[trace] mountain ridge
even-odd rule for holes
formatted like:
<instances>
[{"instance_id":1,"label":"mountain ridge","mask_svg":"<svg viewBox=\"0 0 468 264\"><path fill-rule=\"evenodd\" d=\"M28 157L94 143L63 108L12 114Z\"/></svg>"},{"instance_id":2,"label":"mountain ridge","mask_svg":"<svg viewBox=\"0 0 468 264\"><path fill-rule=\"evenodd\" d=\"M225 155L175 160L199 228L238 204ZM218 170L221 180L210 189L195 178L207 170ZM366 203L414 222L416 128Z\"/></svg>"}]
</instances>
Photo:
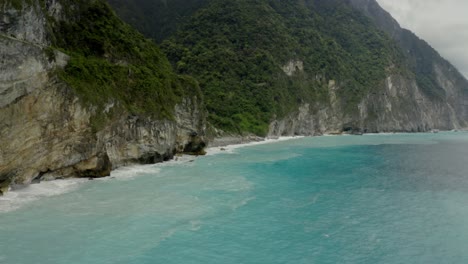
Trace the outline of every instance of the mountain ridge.
<instances>
[{"instance_id":1,"label":"mountain ridge","mask_svg":"<svg viewBox=\"0 0 468 264\"><path fill-rule=\"evenodd\" d=\"M431 63L426 60L432 59L441 64L445 68L453 72L453 78L456 78L458 82L463 82L465 86L468 86L468 80L462 73L447 60L440 55L439 52L432 47L424 40L420 38L414 33L409 30L402 28L398 22L388 12L381 8L377 1L373 0L348 0L354 7L360 10L372 19L379 28L390 35L401 47L404 50L411 54L410 56L413 64L415 64L416 71L423 72L428 69L422 69L424 64ZM419 53L417 49L425 51L426 54ZM430 74L434 74L434 72L427 72ZM412 45L412 43L417 43L417 45Z\"/></svg>"}]
</instances>

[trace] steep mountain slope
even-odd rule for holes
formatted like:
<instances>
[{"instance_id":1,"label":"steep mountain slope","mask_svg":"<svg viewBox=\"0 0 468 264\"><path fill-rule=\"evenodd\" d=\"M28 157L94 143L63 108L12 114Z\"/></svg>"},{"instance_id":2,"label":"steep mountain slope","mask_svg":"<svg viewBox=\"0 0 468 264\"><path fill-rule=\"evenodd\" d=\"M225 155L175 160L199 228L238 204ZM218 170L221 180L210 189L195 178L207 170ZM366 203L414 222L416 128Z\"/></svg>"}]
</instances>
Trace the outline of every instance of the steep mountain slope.
<instances>
[{"instance_id":1,"label":"steep mountain slope","mask_svg":"<svg viewBox=\"0 0 468 264\"><path fill-rule=\"evenodd\" d=\"M350 4L371 18L374 23L382 30L389 34L398 44L405 53L406 57L411 68L415 74L418 85L422 89L430 96L440 96L445 99L450 100L455 107L454 111L460 115L462 119L468 120L468 88L468 82L462 74L427 43L408 30L401 28L397 21L391 17L391 15L380 7L376 1L370 0L350 0ZM447 90L444 87L453 86L457 92L456 94L446 94ZM455 97L464 100L454 100Z\"/></svg>"},{"instance_id":2,"label":"steep mountain slope","mask_svg":"<svg viewBox=\"0 0 468 264\"><path fill-rule=\"evenodd\" d=\"M376 86L386 75L386 66L393 64L398 64L401 56L389 40L362 16L347 7L339 7L332 16L323 15L315 10L313 6L304 6L287 2L243 1L214 1L206 8L197 13L189 23L178 33L163 44L163 48L174 63L178 71L196 76L200 82L206 97L211 121L215 126L230 130L245 131L266 135L271 118L275 115L282 117L296 109L298 104L316 104L315 111L330 106L329 81L337 83L346 83L346 89L337 90L337 100L350 115L357 113L357 106L364 93ZM340 25L341 16L353 18L355 22L344 25Z\"/></svg>"},{"instance_id":3,"label":"steep mountain slope","mask_svg":"<svg viewBox=\"0 0 468 264\"><path fill-rule=\"evenodd\" d=\"M206 99L210 122L223 129L238 132L247 131L259 134L310 134L344 130L359 131L426 131L434 128L449 129L467 126L466 103L468 82L447 62L441 58L431 47L408 31L402 30L374 0L318 0L284 1L271 0L249 1L210 0L200 7L184 13L194 15L189 19L183 19L180 23L175 19L168 24L178 24L172 34L163 44L163 48L179 73L190 74L198 79ZM172 4L175 13L183 7L176 2L164 1ZM194 1L186 1L189 7ZM162 26L154 24L155 30Z\"/></svg>"},{"instance_id":4,"label":"steep mountain slope","mask_svg":"<svg viewBox=\"0 0 468 264\"><path fill-rule=\"evenodd\" d=\"M130 1L126 0L107 0L114 8L117 11L118 15L128 22L141 32L158 42L160 42L176 31L179 25L187 21L197 10L205 5L209 1L205 0L193 0L189 1L183 0L155 0L151 1L145 0L134 0Z\"/></svg>"},{"instance_id":5,"label":"steep mountain slope","mask_svg":"<svg viewBox=\"0 0 468 264\"><path fill-rule=\"evenodd\" d=\"M204 132L204 108L196 81L189 77L176 75L164 55L153 43L118 19L105 2L97 0L29 0L29 1L4 1L0 8L0 194L8 189L9 184L27 184L34 180L51 179L58 177L99 177L108 175L111 169L129 163L152 163L170 158L177 152L198 152L204 144L200 137Z\"/></svg>"}]
</instances>

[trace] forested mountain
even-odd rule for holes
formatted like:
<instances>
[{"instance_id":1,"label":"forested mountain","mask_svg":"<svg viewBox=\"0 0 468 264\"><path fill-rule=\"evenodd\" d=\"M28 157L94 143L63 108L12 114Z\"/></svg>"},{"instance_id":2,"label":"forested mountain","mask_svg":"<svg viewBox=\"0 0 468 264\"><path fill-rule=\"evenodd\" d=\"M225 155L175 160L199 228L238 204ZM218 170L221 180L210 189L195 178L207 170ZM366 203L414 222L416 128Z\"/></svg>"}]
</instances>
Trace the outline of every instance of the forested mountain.
<instances>
[{"instance_id":1,"label":"forested mountain","mask_svg":"<svg viewBox=\"0 0 468 264\"><path fill-rule=\"evenodd\" d=\"M398 45L405 54L405 58L411 70L415 75L419 87L429 96L438 97L442 100L447 99L446 86L447 85L445 81L449 81L453 86L461 88L456 96L464 99L458 103L454 103L455 108L455 112L460 113L465 121L468 117L467 107L468 103L468 89L466 89L468 83L465 77L449 62L440 56L441 55L425 41L421 39L412 32L406 29L401 28L397 21L387 12L380 7L376 1L368 0L350 0L350 4L371 18L375 25L388 34ZM442 75L446 76L446 80L441 80L437 78ZM453 101L453 98L448 99Z\"/></svg>"},{"instance_id":2,"label":"forested mountain","mask_svg":"<svg viewBox=\"0 0 468 264\"><path fill-rule=\"evenodd\" d=\"M348 112L357 112L357 106L363 96L385 79L387 67L391 65L398 65L389 71L405 71L401 55L390 39L371 24L365 16L345 5L339 5L330 10L326 6L275 1L215 1L209 7L197 13L184 28L162 44L163 49L174 64L177 71L195 76L202 86L210 114L210 120L217 126L228 129L236 129L262 134L267 133L269 123L274 115L282 117L297 108L298 103L321 104L323 108L329 104L328 82L333 79L336 83L346 83L346 89L340 89L337 96ZM350 23L342 23L345 19Z\"/></svg>"},{"instance_id":3,"label":"forested mountain","mask_svg":"<svg viewBox=\"0 0 468 264\"><path fill-rule=\"evenodd\" d=\"M200 83L209 112L209 120L217 127L236 132L246 131L258 134L266 134L273 119L282 119L306 104L311 114L324 110L334 121L320 118L315 122L330 128L351 127L358 130L425 130L435 127L452 127L449 123L440 119L456 121L457 125L466 124L466 104L462 101L450 101L455 93L461 93L465 99L468 83L451 65L446 62L426 43L410 32L399 28L398 24L373 0L312 0L292 1L264 0L259 1L247 0L229 1L225 0L185 1L183 5L177 1L146 0L124 5L111 2L124 19L138 27L162 13L165 23L153 23L151 28L145 28L143 32L150 36L162 29L167 33L162 46L177 72L194 76ZM412 90L413 84L417 86L417 96L415 90L406 95L394 95L396 110L383 116L387 110L376 102L389 101L376 95L387 95L382 89L393 75L400 82L398 91ZM439 116L431 120L422 121L426 106L412 107L414 100L424 104L444 105L449 99L451 105L438 110ZM152 15L135 18L131 14L141 14L129 10L142 9ZM457 92L443 82L444 77L452 81ZM150 12L147 8L151 3L155 12ZM387 126L381 124L391 121L395 124ZM420 92L424 99L416 99Z\"/></svg>"}]
</instances>

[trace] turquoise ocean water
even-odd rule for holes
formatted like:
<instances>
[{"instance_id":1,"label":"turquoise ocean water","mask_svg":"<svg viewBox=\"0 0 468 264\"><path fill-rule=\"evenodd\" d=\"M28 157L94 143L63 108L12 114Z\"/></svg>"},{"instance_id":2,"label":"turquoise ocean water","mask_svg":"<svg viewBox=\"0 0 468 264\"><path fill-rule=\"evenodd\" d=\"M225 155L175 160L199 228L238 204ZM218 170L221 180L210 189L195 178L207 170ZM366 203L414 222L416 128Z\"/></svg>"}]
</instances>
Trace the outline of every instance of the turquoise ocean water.
<instances>
[{"instance_id":1,"label":"turquoise ocean water","mask_svg":"<svg viewBox=\"0 0 468 264\"><path fill-rule=\"evenodd\" d=\"M112 264L175 263L213 264L248 263L256 264L311 263L461 263L468 263L468 133L447 133L434 134L402 134L304 138L268 144L240 148L190 161L126 168L113 172L113 178L92 181L80 180L50 182L13 192L0 199L0 263L13 264Z\"/></svg>"}]
</instances>

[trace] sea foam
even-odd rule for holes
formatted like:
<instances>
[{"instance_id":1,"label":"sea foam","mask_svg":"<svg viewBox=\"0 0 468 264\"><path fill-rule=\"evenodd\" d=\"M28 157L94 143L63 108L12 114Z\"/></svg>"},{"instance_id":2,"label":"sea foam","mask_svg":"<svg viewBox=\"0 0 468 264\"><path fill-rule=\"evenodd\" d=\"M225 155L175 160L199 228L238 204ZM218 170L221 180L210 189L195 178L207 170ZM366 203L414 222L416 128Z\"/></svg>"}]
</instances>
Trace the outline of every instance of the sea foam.
<instances>
[{"instance_id":1,"label":"sea foam","mask_svg":"<svg viewBox=\"0 0 468 264\"><path fill-rule=\"evenodd\" d=\"M43 181L36 184L32 184L20 189L15 190L11 190L3 196L0 196L0 213L13 211L18 209L40 199L60 195L77 190L81 186L85 183L91 182L86 178L73 178L71 179L66 179L50 181ZM95 179L97 181L107 181L111 180L126 181L134 180L135 178L147 175L157 176L163 166L171 166L184 164L188 164L195 159L191 156L181 155L170 161L151 165L136 165L119 168L111 172L111 176L107 177Z\"/></svg>"},{"instance_id":2,"label":"sea foam","mask_svg":"<svg viewBox=\"0 0 468 264\"><path fill-rule=\"evenodd\" d=\"M19 208L32 202L42 198L55 196L63 194L75 190L82 184L88 181L87 179L68 179L64 180L47 181L37 184L32 184L24 188L16 190L13 190L0 197L0 212L7 212L15 210Z\"/></svg>"},{"instance_id":3,"label":"sea foam","mask_svg":"<svg viewBox=\"0 0 468 264\"><path fill-rule=\"evenodd\" d=\"M9 212L20 208L40 199L60 195L77 190L83 184L90 181L87 179L69 179L49 181L44 181L37 184L33 184L21 189L11 191L0 197L0 213L5 212ZM117 170L112 171L110 177L101 178L95 180L102 181L116 180L121 181L130 181L146 175L152 175L153 178L158 175L162 167L171 166L191 166L196 157L187 155L180 155L169 161L151 165L137 165L118 168ZM265 144L288 140L302 138L300 137L281 137L277 139L267 139L263 141L234 145L230 145L220 148L207 148L207 155L214 155L224 153L234 153L235 150L244 147ZM250 188L250 184L244 184L242 188Z\"/></svg>"},{"instance_id":4,"label":"sea foam","mask_svg":"<svg viewBox=\"0 0 468 264\"><path fill-rule=\"evenodd\" d=\"M290 140L304 138L304 136L288 136L290 137L269 138L266 139L262 141L257 141L246 143L229 145L221 147L211 147L206 149L207 154L208 156L220 154L225 153L235 153L235 149L236 150L240 148L258 145L268 144L277 142Z\"/></svg>"}]
</instances>

